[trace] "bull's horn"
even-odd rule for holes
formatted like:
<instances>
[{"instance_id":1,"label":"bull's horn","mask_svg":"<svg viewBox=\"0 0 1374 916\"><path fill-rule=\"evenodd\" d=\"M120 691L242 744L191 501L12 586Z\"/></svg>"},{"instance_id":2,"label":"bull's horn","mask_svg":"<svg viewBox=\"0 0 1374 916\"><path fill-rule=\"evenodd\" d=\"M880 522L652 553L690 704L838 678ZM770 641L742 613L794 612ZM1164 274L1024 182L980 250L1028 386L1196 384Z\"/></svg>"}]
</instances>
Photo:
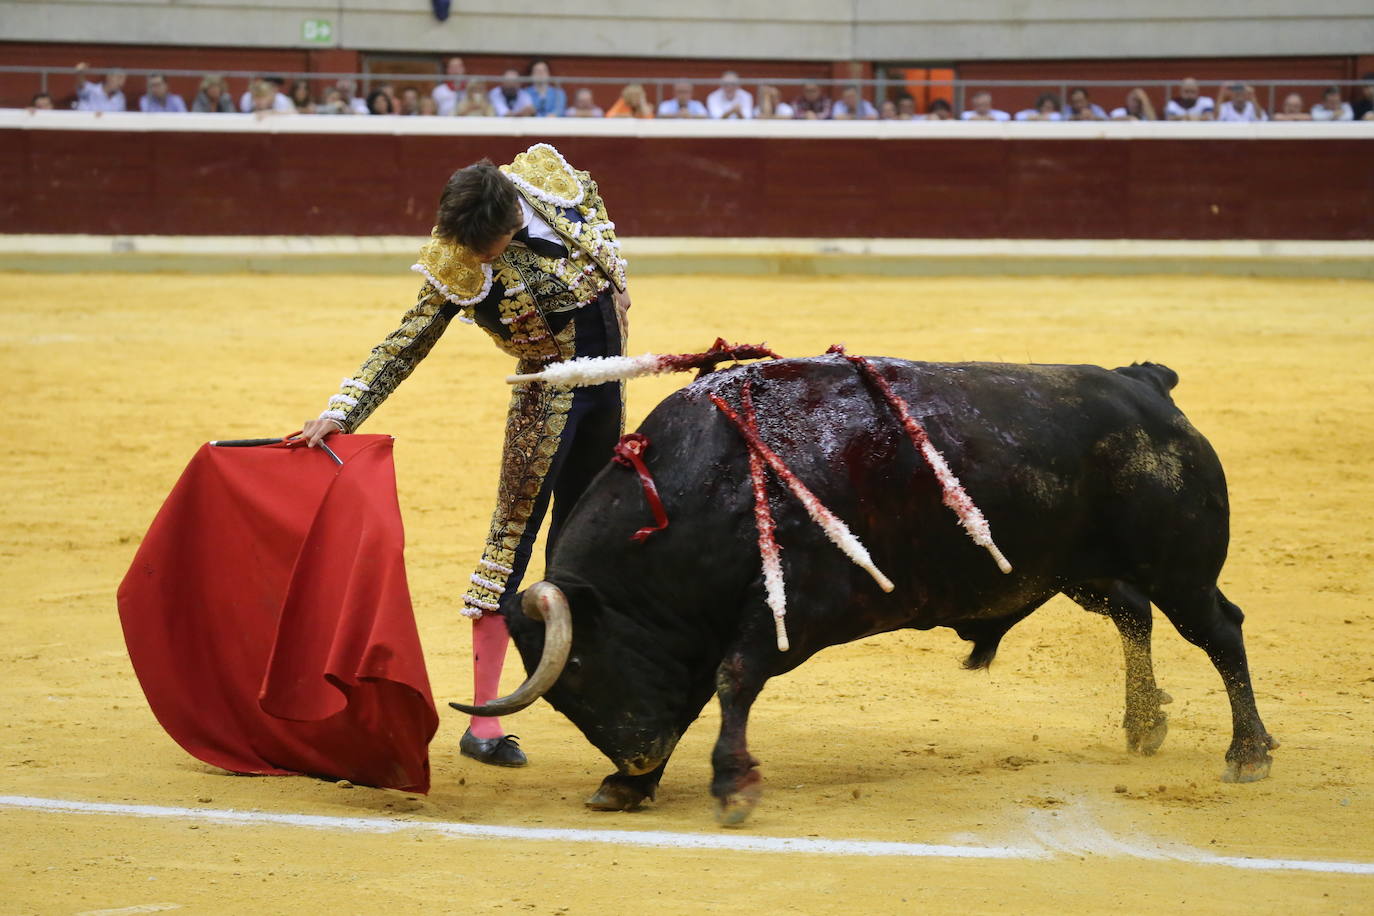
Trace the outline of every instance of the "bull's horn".
<instances>
[{"instance_id":1,"label":"bull's horn","mask_svg":"<svg viewBox=\"0 0 1374 916\"><path fill-rule=\"evenodd\" d=\"M570 612L566 597L558 587L549 582L541 581L529 587L523 595L522 611L528 617L545 622L545 635L543 653L537 668L522 685L506 697L497 698L477 707L451 702L451 707L472 715L482 717L496 717L512 714L530 706L554 684L562 672L571 648L572 637Z\"/></svg>"}]
</instances>

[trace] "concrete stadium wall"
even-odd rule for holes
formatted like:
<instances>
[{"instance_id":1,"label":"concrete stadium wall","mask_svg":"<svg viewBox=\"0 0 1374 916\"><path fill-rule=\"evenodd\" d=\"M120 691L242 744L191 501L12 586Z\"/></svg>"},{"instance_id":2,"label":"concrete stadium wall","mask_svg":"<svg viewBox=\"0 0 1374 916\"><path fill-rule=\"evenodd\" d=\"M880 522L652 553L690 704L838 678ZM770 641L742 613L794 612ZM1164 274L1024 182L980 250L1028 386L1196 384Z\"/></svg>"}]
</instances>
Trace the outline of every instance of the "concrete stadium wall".
<instances>
[{"instance_id":1,"label":"concrete stadium wall","mask_svg":"<svg viewBox=\"0 0 1374 916\"><path fill-rule=\"evenodd\" d=\"M11 41L130 43L191 46L322 47L400 51L813 60L931 61L1115 57L1271 56L1367 53L1374 45L1374 8L1365 0L1270 0L1204 5L1188 0L1045 0L1031 5L1019 0L970 0L955 4L930 0L798 0L784 5L760 0L698 0L692 4L646 3L614 5L590 0L475 0L455 3L448 21L440 23L418 0L285 0L218 0L214 4L179 0L51 0L41 3L0 0L0 35ZM306 21L327 22L329 33L306 36Z\"/></svg>"},{"instance_id":2,"label":"concrete stadium wall","mask_svg":"<svg viewBox=\"0 0 1374 916\"><path fill-rule=\"evenodd\" d=\"M424 235L430 227L439 189L452 170L486 155L503 162L538 139L550 139L573 164L596 175L622 234L638 237L1121 239L1260 239L1360 240L1374 238L1374 125L1019 124L862 123L648 123L530 124L539 135L512 135L511 122L485 118L460 135L448 120L281 118L260 123L250 116L149 116L46 112L32 118L16 112L0 120L0 232L195 235Z\"/></svg>"}]
</instances>

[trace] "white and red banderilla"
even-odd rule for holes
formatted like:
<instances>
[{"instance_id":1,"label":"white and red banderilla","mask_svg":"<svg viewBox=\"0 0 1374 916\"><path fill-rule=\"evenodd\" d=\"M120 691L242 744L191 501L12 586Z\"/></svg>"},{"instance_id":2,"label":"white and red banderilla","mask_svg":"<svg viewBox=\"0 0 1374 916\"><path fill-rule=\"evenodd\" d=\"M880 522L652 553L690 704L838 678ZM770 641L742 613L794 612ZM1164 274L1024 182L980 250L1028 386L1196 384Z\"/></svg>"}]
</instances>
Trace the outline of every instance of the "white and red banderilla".
<instances>
[{"instance_id":1,"label":"white and red banderilla","mask_svg":"<svg viewBox=\"0 0 1374 916\"><path fill-rule=\"evenodd\" d=\"M762 440L758 433L751 393L752 382L746 380L740 391L742 417L714 393L709 399L736 427L748 446L752 484L755 500L755 518L758 531L764 577L766 601L774 617L779 651L787 651L789 647L784 621L786 610L779 550L774 536L775 527L768 501L763 470L765 463L800 501L810 517L850 560L870 574L884 592L892 592L894 585L874 564L866 548L841 519L834 515Z\"/></svg>"},{"instance_id":2,"label":"white and red banderilla","mask_svg":"<svg viewBox=\"0 0 1374 916\"><path fill-rule=\"evenodd\" d=\"M988 522L949 467L943 456L932 442L922 424L911 415L906 403L866 358L847 354L842 345L834 345L826 352L842 357L858 367L867 379L879 392L897 417L908 437L937 478L942 490L943 503L955 513L961 525L975 543L986 549L1004 574L1012 572L1012 566L993 541Z\"/></svg>"}]
</instances>

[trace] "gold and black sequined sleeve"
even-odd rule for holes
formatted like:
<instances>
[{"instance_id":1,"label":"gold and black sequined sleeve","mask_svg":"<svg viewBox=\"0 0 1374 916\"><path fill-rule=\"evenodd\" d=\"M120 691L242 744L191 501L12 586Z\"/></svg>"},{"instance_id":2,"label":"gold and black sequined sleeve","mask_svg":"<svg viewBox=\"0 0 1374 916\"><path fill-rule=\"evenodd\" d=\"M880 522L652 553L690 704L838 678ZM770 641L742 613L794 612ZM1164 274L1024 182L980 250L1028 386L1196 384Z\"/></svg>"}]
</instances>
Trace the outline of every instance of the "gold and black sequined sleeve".
<instances>
[{"instance_id":1,"label":"gold and black sequined sleeve","mask_svg":"<svg viewBox=\"0 0 1374 916\"><path fill-rule=\"evenodd\" d=\"M458 311L431 283L425 283L420 291L416 305L406 312L399 327L378 344L353 377L344 379L340 391L329 399L328 408L319 416L339 422L346 433L354 433L362 423L395 389L430 351Z\"/></svg>"}]
</instances>

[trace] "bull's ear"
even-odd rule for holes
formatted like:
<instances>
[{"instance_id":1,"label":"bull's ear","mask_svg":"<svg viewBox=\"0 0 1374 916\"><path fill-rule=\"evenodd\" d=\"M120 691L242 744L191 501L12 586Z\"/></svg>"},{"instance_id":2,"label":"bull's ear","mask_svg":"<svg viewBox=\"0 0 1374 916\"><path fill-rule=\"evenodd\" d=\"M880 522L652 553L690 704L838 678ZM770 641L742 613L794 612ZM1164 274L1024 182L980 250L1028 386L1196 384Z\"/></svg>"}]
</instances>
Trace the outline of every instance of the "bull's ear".
<instances>
[{"instance_id":1,"label":"bull's ear","mask_svg":"<svg viewBox=\"0 0 1374 916\"><path fill-rule=\"evenodd\" d=\"M534 584L521 595L520 605L525 617L543 621L545 631L543 652L537 668L524 683L508 696L493 700L479 707L450 702L450 706L468 714L481 717L498 717L523 710L536 701L557 681L567 661L572 642L571 617L566 597L558 587L547 581Z\"/></svg>"}]
</instances>

